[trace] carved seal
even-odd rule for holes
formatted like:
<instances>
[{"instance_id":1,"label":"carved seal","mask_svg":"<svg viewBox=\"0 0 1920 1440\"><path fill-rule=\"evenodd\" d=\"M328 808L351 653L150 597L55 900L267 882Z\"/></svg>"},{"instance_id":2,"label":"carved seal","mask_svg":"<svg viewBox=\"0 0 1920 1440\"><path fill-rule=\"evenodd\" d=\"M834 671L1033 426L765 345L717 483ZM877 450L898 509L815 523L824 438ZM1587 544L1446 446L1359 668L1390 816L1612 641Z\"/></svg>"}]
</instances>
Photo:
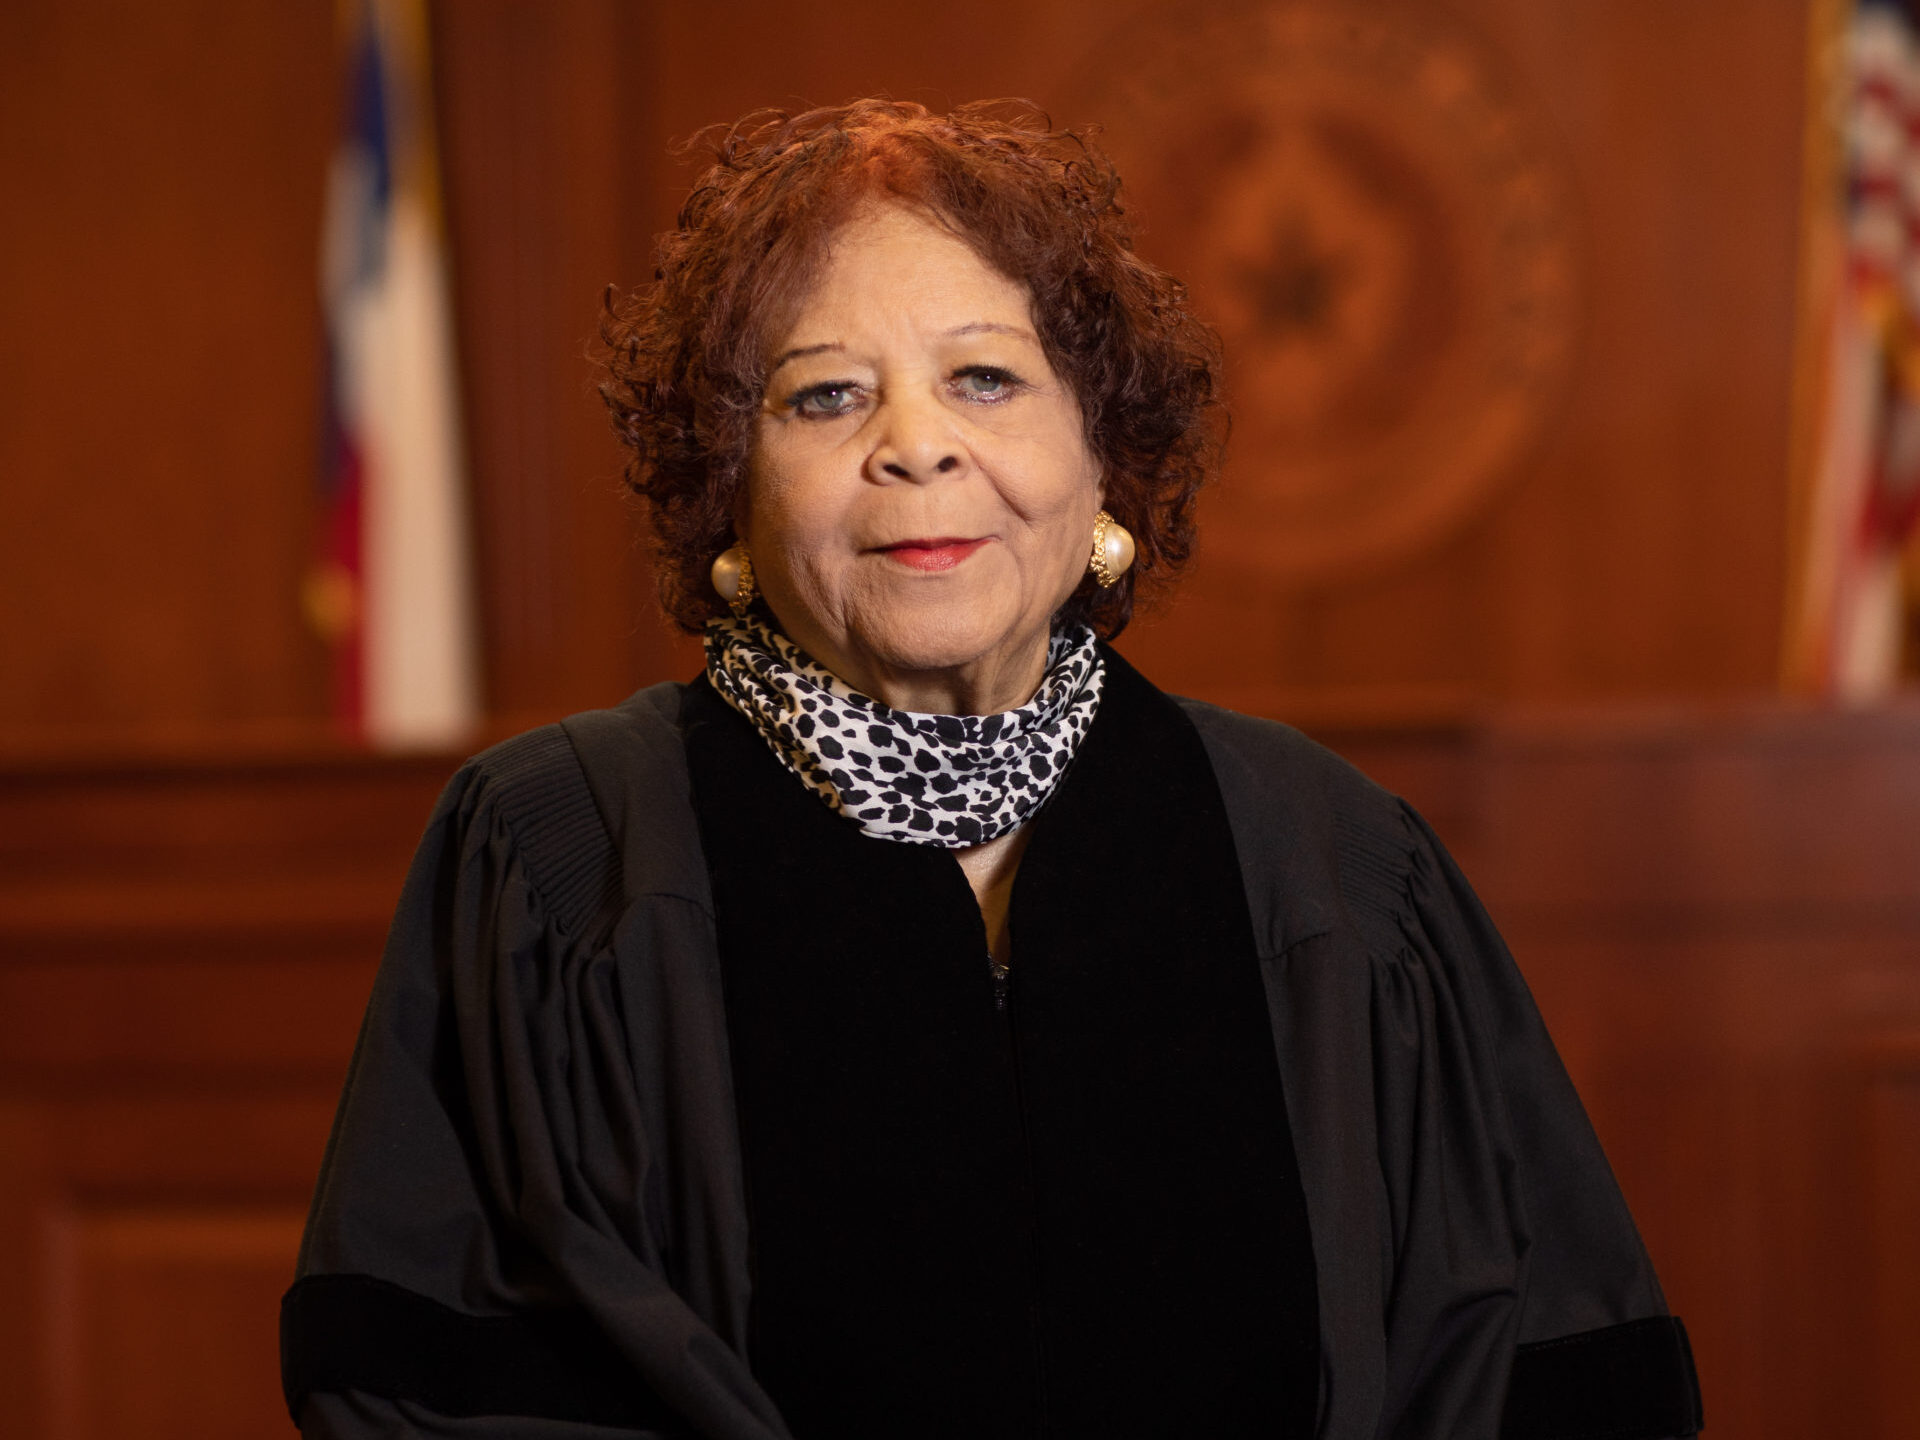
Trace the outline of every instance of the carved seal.
<instances>
[{"instance_id":1,"label":"carved seal","mask_svg":"<svg viewBox=\"0 0 1920 1440\"><path fill-rule=\"evenodd\" d=\"M1151 11L1116 33L1077 92L1125 177L1143 252L1187 280L1200 311L1222 331L1235 427L1226 484L1207 499L1204 548L1241 574L1294 584L1331 582L1440 543L1499 485L1558 406L1573 348L1578 266L1565 177L1490 50L1433 12L1321 0Z\"/></svg>"}]
</instances>

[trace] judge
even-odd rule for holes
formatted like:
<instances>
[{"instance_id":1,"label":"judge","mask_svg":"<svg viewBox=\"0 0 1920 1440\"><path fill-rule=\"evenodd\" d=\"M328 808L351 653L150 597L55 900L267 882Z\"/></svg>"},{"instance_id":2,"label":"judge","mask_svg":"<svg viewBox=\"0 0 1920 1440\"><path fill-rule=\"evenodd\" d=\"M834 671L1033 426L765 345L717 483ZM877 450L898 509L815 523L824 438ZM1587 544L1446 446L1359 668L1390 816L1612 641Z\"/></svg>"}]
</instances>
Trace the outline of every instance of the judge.
<instances>
[{"instance_id":1,"label":"judge","mask_svg":"<svg viewBox=\"0 0 1920 1440\"><path fill-rule=\"evenodd\" d=\"M1264 1437L1650 1440L1695 1432L1700 1408L1685 1341L1521 976L1438 840L1408 807L1286 727L1162 694L1111 648L1141 590L1179 571L1215 453L1214 346L1174 281L1132 252L1112 170L1091 147L1021 110L871 102L733 126L662 248L658 280L610 318L608 399L654 527L667 612L706 637L706 674L521 736L470 761L443 795L408 879L350 1073L282 1323L287 1399L306 1435L344 1437Z\"/></svg>"}]
</instances>

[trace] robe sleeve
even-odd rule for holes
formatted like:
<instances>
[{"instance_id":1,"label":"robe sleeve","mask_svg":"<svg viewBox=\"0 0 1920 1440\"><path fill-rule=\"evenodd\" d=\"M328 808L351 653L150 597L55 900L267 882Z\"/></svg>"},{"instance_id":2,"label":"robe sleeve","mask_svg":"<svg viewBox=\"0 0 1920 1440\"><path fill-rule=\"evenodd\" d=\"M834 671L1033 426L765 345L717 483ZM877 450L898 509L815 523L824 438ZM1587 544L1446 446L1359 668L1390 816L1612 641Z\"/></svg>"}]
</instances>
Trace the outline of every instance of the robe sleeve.
<instances>
[{"instance_id":1,"label":"robe sleeve","mask_svg":"<svg viewBox=\"0 0 1920 1440\"><path fill-rule=\"evenodd\" d=\"M454 779L438 805L404 887L328 1147L294 1284L282 1309L283 1378L294 1417L308 1436L516 1437L521 1440L686 1436L772 1440L787 1433L736 1349L670 1282L662 1137L654 1132L662 1101L636 1078L635 1052L649 1042L644 976L652 951L710 947L697 906L671 903L618 912L618 862L566 734L550 726L479 757Z\"/></svg>"},{"instance_id":2,"label":"robe sleeve","mask_svg":"<svg viewBox=\"0 0 1920 1440\"><path fill-rule=\"evenodd\" d=\"M1391 924L1374 927L1385 941L1371 946L1374 1098L1387 1223L1386 1358L1381 1435L1407 1440L1499 1435L1504 1440L1661 1440L1698 1431L1701 1404L1683 1327L1669 1315L1654 1272L1613 1175L1519 971L1482 907L1437 838L1411 810L1401 805L1399 854L1372 856Z\"/></svg>"}]
</instances>

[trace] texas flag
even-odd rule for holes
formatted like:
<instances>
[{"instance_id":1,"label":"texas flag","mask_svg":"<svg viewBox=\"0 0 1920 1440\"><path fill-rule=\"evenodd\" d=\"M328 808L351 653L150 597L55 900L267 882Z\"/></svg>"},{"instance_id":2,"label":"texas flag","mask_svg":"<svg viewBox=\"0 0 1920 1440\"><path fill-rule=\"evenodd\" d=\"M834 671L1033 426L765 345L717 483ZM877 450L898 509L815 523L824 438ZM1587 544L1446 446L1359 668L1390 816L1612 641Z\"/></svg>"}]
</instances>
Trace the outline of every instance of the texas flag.
<instances>
[{"instance_id":1,"label":"texas flag","mask_svg":"<svg viewBox=\"0 0 1920 1440\"><path fill-rule=\"evenodd\" d=\"M467 500L433 122L424 0L342 0L341 24L348 64L342 136L329 175L322 250L322 285L329 353L319 552L305 594L309 616L335 649L335 713L370 744L389 749L458 745L480 717Z\"/></svg>"}]
</instances>

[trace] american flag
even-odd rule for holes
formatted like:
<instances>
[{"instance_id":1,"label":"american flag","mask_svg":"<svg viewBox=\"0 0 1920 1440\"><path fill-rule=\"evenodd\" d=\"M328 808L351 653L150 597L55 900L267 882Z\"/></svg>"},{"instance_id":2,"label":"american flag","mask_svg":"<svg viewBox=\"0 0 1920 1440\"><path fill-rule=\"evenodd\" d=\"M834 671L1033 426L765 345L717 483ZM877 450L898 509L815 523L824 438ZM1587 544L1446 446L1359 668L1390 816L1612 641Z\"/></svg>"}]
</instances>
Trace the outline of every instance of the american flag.
<instances>
[{"instance_id":1,"label":"american flag","mask_svg":"<svg viewBox=\"0 0 1920 1440\"><path fill-rule=\"evenodd\" d=\"M1825 322L1825 390L1790 668L1803 687L1852 701L1885 695L1898 685L1914 619L1916 531L1920 529L1920 19L1913 0L1861 0L1850 8L1833 75L1842 154L1834 201L1838 214L1837 276Z\"/></svg>"},{"instance_id":2,"label":"american flag","mask_svg":"<svg viewBox=\"0 0 1920 1440\"><path fill-rule=\"evenodd\" d=\"M334 649L334 711L355 733L382 749L459 744L479 718L479 694L466 493L432 110L425 0L341 0L340 20L348 63L342 134L329 174L321 263L328 355L321 523L305 596L308 616Z\"/></svg>"}]
</instances>

